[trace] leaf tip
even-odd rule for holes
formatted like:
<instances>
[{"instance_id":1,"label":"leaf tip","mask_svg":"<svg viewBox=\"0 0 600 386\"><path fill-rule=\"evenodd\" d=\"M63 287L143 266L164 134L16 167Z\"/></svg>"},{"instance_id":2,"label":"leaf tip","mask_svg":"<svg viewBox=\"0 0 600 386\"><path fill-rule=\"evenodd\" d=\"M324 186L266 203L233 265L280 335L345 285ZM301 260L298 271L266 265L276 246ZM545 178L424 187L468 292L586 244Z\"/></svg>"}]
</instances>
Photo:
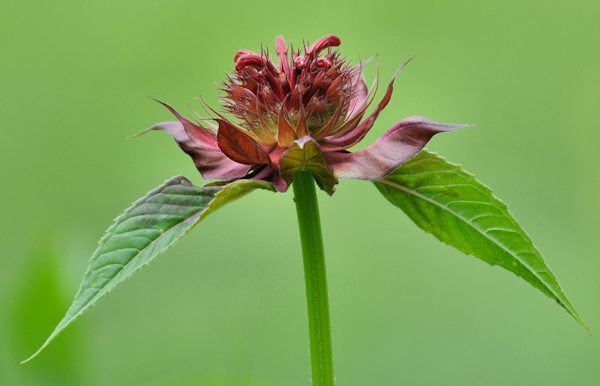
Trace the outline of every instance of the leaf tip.
<instances>
[{"instance_id":1,"label":"leaf tip","mask_svg":"<svg viewBox=\"0 0 600 386\"><path fill-rule=\"evenodd\" d=\"M574 315L575 318L580 324L586 330L590 336L593 336L590 329L587 325L579 316L580 315Z\"/></svg>"},{"instance_id":2,"label":"leaf tip","mask_svg":"<svg viewBox=\"0 0 600 386\"><path fill-rule=\"evenodd\" d=\"M26 359L20 362L20 364L24 364L30 361L38 355L46 346L48 342L47 342L42 346L33 354Z\"/></svg>"}]
</instances>

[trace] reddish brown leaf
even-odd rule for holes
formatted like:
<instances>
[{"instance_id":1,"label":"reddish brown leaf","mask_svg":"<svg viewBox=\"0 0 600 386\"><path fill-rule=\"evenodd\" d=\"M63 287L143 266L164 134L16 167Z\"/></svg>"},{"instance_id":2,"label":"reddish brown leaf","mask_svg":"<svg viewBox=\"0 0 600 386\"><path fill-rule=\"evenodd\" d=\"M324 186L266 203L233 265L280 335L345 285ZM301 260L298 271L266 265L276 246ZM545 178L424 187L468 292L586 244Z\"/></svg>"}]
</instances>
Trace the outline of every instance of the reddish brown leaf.
<instances>
[{"instance_id":1,"label":"reddish brown leaf","mask_svg":"<svg viewBox=\"0 0 600 386\"><path fill-rule=\"evenodd\" d=\"M269 157L258 145L252 138L230 123L221 119L216 119L219 125L219 129L217 135L217 143L222 152L228 157L234 161L239 163L248 165L269 164Z\"/></svg>"},{"instance_id":2,"label":"reddish brown leaf","mask_svg":"<svg viewBox=\"0 0 600 386\"><path fill-rule=\"evenodd\" d=\"M354 153L344 152L323 152L328 166L336 178L351 179L374 180L383 178L400 165L419 153L431 138L437 133L454 131L472 125L458 125L448 124L432 121L422 117L409 117L393 125L384 135L371 145Z\"/></svg>"}]
</instances>

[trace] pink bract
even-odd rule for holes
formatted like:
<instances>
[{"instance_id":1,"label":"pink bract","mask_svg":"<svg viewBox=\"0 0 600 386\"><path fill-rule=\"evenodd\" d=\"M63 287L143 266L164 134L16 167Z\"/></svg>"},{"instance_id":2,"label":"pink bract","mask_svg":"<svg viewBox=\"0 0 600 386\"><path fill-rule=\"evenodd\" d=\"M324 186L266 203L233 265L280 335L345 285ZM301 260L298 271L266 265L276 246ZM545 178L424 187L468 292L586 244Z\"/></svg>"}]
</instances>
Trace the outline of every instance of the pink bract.
<instances>
[{"instance_id":1,"label":"pink bract","mask_svg":"<svg viewBox=\"0 0 600 386\"><path fill-rule=\"evenodd\" d=\"M232 74L222 84L224 111L234 117L228 118L212 109L216 125L189 121L169 106L163 103L179 121L158 123L147 130L162 130L172 135L181 148L191 157L204 179L230 180L243 178L260 179L273 182L278 191L285 192L293 181L296 171L310 170L320 187L332 195L338 178L372 180L380 179L418 153L436 133L456 130L468 126L439 123L420 117L410 117L397 122L378 140L366 148L352 153L347 150L363 139L391 98L395 76L391 80L383 98L371 114L364 118L365 112L373 100L374 86L370 92L361 73L365 63L351 67L335 48L341 44L339 37L329 35L318 40L308 48L304 47L296 51L286 45L282 36L277 37L275 50L279 65L274 64L268 54L241 50L234 56L235 66Z\"/></svg>"}]
</instances>

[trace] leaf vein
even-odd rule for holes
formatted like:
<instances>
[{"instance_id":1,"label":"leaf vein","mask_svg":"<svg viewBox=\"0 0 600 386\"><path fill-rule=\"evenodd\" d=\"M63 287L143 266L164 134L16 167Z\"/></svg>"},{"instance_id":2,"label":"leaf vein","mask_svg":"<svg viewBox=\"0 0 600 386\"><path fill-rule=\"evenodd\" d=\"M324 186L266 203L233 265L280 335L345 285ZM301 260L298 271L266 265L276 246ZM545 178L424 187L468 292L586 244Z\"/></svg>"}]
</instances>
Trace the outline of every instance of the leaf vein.
<instances>
[{"instance_id":1,"label":"leaf vein","mask_svg":"<svg viewBox=\"0 0 600 386\"><path fill-rule=\"evenodd\" d=\"M409 195L414 195L424 200L429 202L435 206L441 207L465 222L471 225L472 228L483 235L487 235L487 232L472 224L464 217L460 214L452 210L446 205L440 202L432 200L432 199L426 196L397 183L393 182L388 179L383 179L378 181L405 192ZM525 261L516 254L511 253L496 237L489 236L490 240L493 238L496 245L506 252L529 269L540 282L546 285L539 276L539 272L535 271L532 266ZM520 233L513 231L511 231L518 234Z\"/></svg>"}]
</instances>

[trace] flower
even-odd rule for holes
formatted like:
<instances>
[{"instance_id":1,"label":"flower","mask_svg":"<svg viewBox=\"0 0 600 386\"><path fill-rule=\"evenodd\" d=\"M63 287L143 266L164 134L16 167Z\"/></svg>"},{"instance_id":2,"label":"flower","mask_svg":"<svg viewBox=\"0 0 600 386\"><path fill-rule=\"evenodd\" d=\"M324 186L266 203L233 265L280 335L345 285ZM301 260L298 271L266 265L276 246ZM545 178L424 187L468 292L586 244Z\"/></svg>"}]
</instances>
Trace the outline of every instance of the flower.
<instances>
[{"instance_id":1,"label":"flower","mask_svg":"<svg viewBox=\"0 0 600 386\"><path fill-rule=\"evenodd\" d=\"M409 117L394 124L381 138L366 148L352 153L347 150L363 139L391 98L394 80L404 65L396 73L390 82L383 98L369 116L363 119L366 110L373 100L376 88L368 89L361 71L366 62L351 67L335 48L341 44L339 37L329 34L308 47L295 51L290 47L290 56L283 37L277 36L275 49L279 65L273 63L267 52L258 53L242 50L234 56L235 66L232 74L222 84L224 111L235 118L230 119L210 108L216 125L204 120L193 122L185 118L169 105L162 103L177 117L178 121L158 123L147 130L162 130L172 135L183 151L190 155L203 178L226 180L247 178L271 181L279 192L285 192L293 181L296 172L300 170L311 171L320 187L331 195L339 178L371 180L380 179L418 153L435 133L452 131L468 126L439 123L420 117Z\"/></svg>"}]
</instances>

